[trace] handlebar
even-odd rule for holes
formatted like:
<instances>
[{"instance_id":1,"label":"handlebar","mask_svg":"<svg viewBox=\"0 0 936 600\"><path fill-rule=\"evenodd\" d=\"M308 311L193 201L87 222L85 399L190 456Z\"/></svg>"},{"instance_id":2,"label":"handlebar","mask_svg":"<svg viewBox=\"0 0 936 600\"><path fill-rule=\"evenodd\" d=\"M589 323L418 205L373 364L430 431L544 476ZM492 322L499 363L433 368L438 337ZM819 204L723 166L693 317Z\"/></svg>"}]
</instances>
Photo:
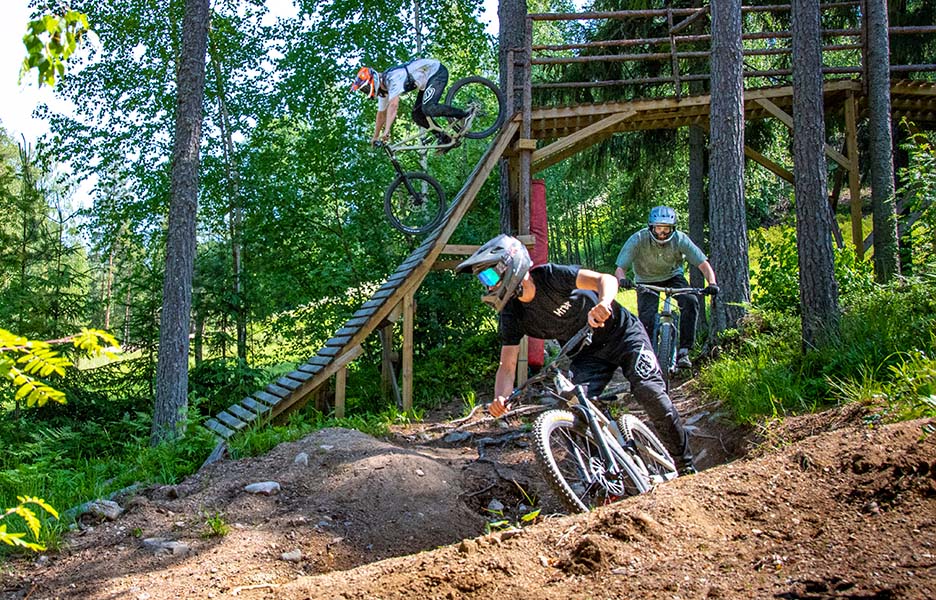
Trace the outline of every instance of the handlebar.
<instances>
[{"instance_id":1,"label":"handlebar","mask_svg":"<svg viewBox=\"0 0 936 600\"><path fill-rule=\"evenodd\" d=\"M671 296L675 296L687 294L706 295L714 295L715 293L710 287L706 288L695 288L691 287L681 288L662 287L646 283L640 283L632 282L628 279L620 279L619 284L622 289L632 289L641 290L658 293L664 293Z\"/></svg>"}]
</instances>

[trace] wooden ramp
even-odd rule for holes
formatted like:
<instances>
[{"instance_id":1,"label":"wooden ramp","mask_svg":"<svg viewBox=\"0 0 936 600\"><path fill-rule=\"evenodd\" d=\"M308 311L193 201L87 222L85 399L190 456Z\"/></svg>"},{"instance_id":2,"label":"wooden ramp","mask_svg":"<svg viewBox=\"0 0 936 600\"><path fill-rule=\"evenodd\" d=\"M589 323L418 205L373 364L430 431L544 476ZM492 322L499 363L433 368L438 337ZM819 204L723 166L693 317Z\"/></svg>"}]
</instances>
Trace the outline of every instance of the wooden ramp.
<instances>
[{"instance_id":1,"label":"wooden ramp","mask_svg":"<svg viewBox=\"0 0 936 600\"><path fill-rule=\"evenodd\" d=\"M450 205L442 221L406 259L370 299L359 308L353 315L318 352L315 356L292 372L227 408L205 422L204 426L218 436L221 442L207 462L220 458L227 440L250 424L268 420L303 405L305 400L334 374L361 353L361 344L401 302L406 294L418 288L503 154L517 133L520 126L519 118L514 118L506 123Z\"/></svg>"}]
</instances>

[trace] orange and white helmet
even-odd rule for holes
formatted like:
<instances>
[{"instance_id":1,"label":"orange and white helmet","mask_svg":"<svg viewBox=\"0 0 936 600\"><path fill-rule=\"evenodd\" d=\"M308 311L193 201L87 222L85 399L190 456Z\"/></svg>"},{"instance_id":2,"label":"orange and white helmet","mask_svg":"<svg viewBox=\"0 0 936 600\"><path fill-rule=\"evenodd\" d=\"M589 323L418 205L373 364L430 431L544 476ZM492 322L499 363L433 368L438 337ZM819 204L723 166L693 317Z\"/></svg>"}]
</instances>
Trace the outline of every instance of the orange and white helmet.
<instances>
[{"instance_id":1,"label":"orange and white helmet","mask_svg":"<svg viewBox=\"0 0 936 600\"><path fill-rule=\"evenodd\" d=\"M380 75L375 69L368 67L361 67L358 72L355 80L351 87L351 92L360 90L366 93L368 97L376 97Z\"/></svg>"}]
</instances>

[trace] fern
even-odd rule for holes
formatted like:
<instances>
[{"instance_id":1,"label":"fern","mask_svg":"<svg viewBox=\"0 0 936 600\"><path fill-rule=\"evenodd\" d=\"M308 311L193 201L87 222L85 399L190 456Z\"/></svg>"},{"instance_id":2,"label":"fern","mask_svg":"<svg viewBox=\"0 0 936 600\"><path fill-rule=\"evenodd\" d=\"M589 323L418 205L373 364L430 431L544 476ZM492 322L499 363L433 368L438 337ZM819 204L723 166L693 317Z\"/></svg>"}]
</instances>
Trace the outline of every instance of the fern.
<instances>
[{"instance_id":1,"label":"fern","mask_svg":"<svg viewBox=\"0 0 936 600\"><path fill-rule=\"evenodd\" d=\"M0 517L1 521L15 514L24 520L34 539L38 539L41 528L41 523L34 510L26 505L31 504L38 506L55 518L59 518L58 512L41 498L28 496L18 496L18 506L7 509ZM37 542L26 541L26 532L8 532L6 524L0 523L0 541L8 545L26 548L37 552L45 550L45 546Z\"/></svg>"}]
</instances>

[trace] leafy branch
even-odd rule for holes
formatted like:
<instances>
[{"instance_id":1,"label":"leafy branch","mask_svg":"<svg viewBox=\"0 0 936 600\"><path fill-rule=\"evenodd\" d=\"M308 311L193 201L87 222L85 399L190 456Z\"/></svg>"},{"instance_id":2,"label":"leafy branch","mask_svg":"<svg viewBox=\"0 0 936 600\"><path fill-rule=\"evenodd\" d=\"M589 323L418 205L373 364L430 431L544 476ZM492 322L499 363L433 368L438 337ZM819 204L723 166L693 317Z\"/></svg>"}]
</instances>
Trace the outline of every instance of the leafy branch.
<instances>
[{"instance_id":1,"label":"leafy branch","mask_svg":"<svg viewBox=\"0 0 936 600\"><path fill-rule=\"evenodd\" d=\"M37 497L23 496L17 496L19 503L16 507L7 509L0 517L0 541L8 545L26 548L37 552L45 550L45 546L37 542L32 542L25 540L26 532L18 532L8 533L6 525L2 521L11 515L16 514L24 520L34 539L38 539L41 527L41 523L34 510L26 505L33 504L44 510L55 518L59 518L58 512L51 506L43 500Z\"/></svg>"},{"instance_id":2,"label":"leafy branch","mask_svg":"<svg viewBox=\"0 0 936 600\"><path fill-rule=\"evenodd\" d=\"M74 52L84 35L91 31L87 16L82 13L66 8L63 15L47 14L30 21L27 26L27 34L22 38L28 54L24 60L19 79L20 80L35 67L38 71L38 82L40 86L44 83L51 87L55 85L56 76L63 77L65 72L65 63Z\"/></svg>"},{"instance_id":3,"label":"leafy branch","mask_svg":"<svg viewBox=\"0 0 936 600\"><path fill-rule=\"evenodd\" d=\"M6 330L0 329L0 377L10 383L15 389L15 397L17 401L25 400L27 406L43 406L49 401L66 404L64 393L51 387L41 379L52 375L65 376L65 368L72 365L71 361L52 349L51 344L71 343L74 347L92 356L103 354L111 358L115 358L115 353L107 348L118 347L116 339L106 332L92 329L84 329L78 334L50 342L30 340L12 333Z\"/></svg>"}]
</instances>

